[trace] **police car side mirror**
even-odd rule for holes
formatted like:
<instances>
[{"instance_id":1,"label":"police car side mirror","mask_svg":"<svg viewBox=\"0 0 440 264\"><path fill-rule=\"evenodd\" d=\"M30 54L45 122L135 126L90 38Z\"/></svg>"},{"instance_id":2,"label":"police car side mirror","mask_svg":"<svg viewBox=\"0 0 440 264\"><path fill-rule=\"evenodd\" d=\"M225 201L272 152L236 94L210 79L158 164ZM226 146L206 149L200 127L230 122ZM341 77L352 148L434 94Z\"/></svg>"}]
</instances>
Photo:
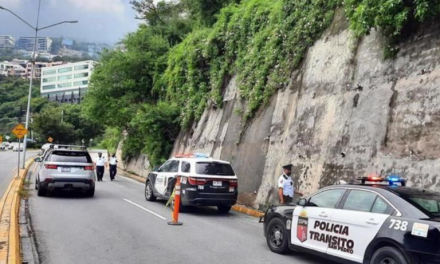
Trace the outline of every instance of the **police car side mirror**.
<instances>
[{"instance_id":1,"label":"police car side mirror","mask_svg":"<svg viewBox=\"0 0 440 264\"><path fill-rule=\"evenodd\" d=\"M33 160L36 162L40 162L43 160L39 157L38 157Z\"/></svg>"},{"instance_id":2,"label":"police car side mirror","mask_svg":"<svg viewBox=\"0 0 440 264\"><path fill-rule=\"evenodd\" d=\"M307 199L303 198L300 198L298 202L298 205L301 206L306 206L307 204Z\"/></svg>"}]
</instances>

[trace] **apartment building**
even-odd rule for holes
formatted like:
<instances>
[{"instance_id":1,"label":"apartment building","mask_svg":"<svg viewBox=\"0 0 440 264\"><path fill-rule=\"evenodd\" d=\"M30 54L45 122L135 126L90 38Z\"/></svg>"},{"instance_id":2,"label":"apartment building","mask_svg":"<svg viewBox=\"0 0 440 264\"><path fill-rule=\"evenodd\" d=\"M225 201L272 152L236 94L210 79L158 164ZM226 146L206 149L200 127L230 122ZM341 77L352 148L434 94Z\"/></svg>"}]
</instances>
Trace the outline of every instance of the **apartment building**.
<instances>
[{"instance_id":1,"label":"apartment building","mask_svg":"<svg viewBox=\"0 0 440 264\"><path fill-rule=\"evenodd\" d=\"M41 96L46 97L51 101L55 101L65 103L80 103L86 92L88 87L90 78L96 62L91 60L79 62L44 68L41 74Z\"/></svg>"},{"instance_id":2,"label":"apartment building","mask_svg":"<svg viewBox=\"0 0 440 264\"><path fill-rule=\"evenodd\" d=\"M21 37L17 40L16 44L16 48L22 50L32 51L34 47L34 43L35 39L34 37ZM52 40L50 38L44 37L38 37L37 40L37 48L36 46L37 51L45 52L49 52L52 44Z\"/></svg>"},{"instance_id":3,"label":"apartment building","mask_svg":"<svg viewBox=\"0 0 440 264\"><path fill-rule=\"evenodd\" d=\"M15 42L16 44L15 38L9 35L0 35L0 50L10 49L14 49L15 47Z\"/></svg>"}]
</instances>

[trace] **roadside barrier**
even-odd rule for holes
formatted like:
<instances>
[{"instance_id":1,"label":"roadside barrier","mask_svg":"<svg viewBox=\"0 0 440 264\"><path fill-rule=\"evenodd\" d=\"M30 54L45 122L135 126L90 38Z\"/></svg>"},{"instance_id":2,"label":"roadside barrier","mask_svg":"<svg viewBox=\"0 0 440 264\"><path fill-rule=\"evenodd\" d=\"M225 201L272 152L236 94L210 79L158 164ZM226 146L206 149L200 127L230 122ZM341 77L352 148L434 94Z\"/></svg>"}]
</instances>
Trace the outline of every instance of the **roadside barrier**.
<instances>
[{"instance_id":1,"label":"roadside barrier","mask_svg":"<svg viewBox=\"0 0 440 264\"><path fill-rule=\"evenodd\" d=\"M20 171L12 180L7 190L0 201L0 264L17 264L21 263L20 248L20 243L18 217L20 202L20 198L19 191L23 184L23 180L26 176L29 168L33 163L33 159L31 159L26 162L25 169Z\"/></svg>"},{"instance_id":2,"label":"roadside barrier","mask_svg":"<svg viewBox=\"0 0 440 264\"><path fill-rule=\"evenodd\" d=\"M181 177L179 176L177 176L175 188L174 193L174 203L172 215L172 221L168 222L168 225L172 225L177 226L183 225L183 223L179 222L178 221L180 207L181 199Z\"/></svg>"}]
</instances>

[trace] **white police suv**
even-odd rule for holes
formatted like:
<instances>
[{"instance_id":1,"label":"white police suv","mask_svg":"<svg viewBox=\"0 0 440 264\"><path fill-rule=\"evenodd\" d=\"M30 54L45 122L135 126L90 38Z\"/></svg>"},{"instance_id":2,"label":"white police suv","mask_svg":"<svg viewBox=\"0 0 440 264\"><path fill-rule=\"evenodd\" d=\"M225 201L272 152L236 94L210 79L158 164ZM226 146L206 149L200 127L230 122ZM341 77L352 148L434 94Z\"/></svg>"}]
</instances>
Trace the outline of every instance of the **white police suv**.
<instances>
[{"instance_id":1,"label":"white police suv","mask_svg":"<svg viewBox=\"0 0 440 264\"><path fill-rule=\"evenodd\" d=\"M430 191L422 189L405 187L405 181L396 176L381 178L376 176L360 178L361 184L345 185L335 185L324 188L307 198L300 199L297 205L285 205L269 208L264 217L264 232L269 248L276 253L284 253L290 250L303 251L318 255L328 259L343 263L400 264L425 263L440 263L440 193Z\"/></svg>"},{"instance_id":2,"label":"white police suv","mask_svg":"<svg viewBox=\"0 0 440 264\"><path fill-rule=\"evenodd\" d=\"M213 159L203 154L179 154L167 161L155 171L149 174L146 182L145 191L145 197L147 201L154 201L156 198L169 199L171 195L178 175L181 179L181 199L180 210L184 211L187 206L217 206L220 213L228 213L237 200L238 190L237 177L229 162L220 160Z\"/></svg>"}]
</instances>

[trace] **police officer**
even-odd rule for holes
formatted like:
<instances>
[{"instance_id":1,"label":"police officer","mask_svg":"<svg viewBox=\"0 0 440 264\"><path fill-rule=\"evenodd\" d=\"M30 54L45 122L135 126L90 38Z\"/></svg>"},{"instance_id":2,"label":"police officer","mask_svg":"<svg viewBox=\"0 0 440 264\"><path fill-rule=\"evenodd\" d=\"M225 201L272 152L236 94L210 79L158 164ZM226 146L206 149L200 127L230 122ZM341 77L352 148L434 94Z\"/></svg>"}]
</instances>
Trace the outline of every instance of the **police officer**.
<instances>
[{"instance_id":1,"label":"police officer","mask_svg":"<svg viewBox=\"0 0 440 264\"><path fill-rule=\"evenodd\" d=\"M287 164L289 165L282 166L283 170L283 174L279 177L278 181L279 195L280 202L281 204L288 203L292 203L295 191L295 190L291 176L293 164ZM302 194L298 192L301 196Z\"/></svg>"},{"instance_id":2,"label":"police officer","mask_svg":"<svg viewBox=\"0 0 440 264\"><path fill-rule=\"evenodd\" d=\"M102 181L105 169L106 163L105 159L106 158L102 157L102 153L98 153L98 157L95 162L97 178L98 178L98 181Z\"/></svg>"},{"instance_id":3,"label":"police officer","mask_svg":"<svg viewBox=\"0 0 440 264\"><path fill-rule=\"evenodd\" d=\"M109 161L110 167L110 176L112 182L114 180L117 173L117 161L118 163L115 153L113 153L112 156Z\"/></svg>"}]
</instances>

